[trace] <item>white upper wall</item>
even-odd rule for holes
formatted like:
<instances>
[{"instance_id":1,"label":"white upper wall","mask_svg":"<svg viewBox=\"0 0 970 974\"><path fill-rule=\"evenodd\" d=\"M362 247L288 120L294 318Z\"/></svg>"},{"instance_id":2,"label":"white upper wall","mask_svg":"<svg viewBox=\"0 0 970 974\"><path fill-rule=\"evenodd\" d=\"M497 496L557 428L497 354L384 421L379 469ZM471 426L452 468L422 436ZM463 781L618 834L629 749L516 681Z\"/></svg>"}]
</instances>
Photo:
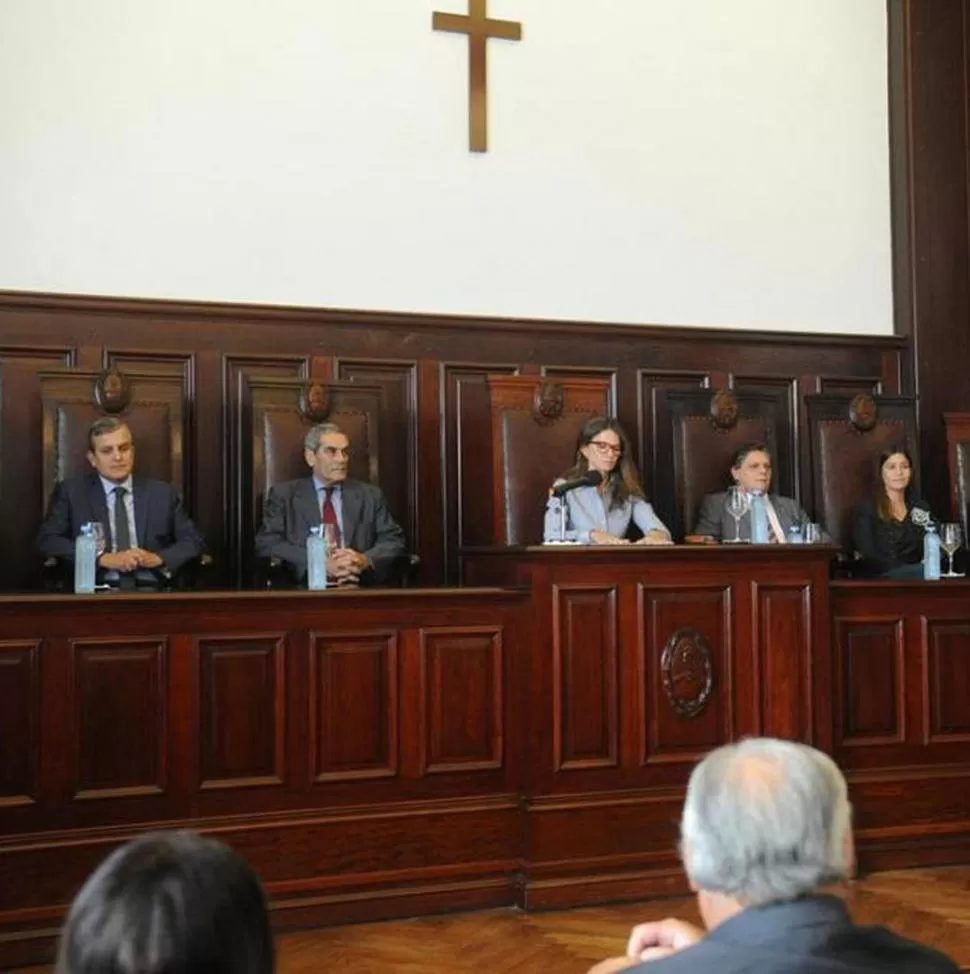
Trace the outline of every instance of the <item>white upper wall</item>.
<instances>
[{"instance_id":1,"label":"white upper wall","mask_svg":"<svg viewBox=\"0 0 970 974\"><path fill-rule=\"evenodd\" d=\"M476 156L467 151L467 40L431 30L432 10L466 13L464 0L0 0L0 288L372 309L876 334L892 332L886 0L489 0L489 15L523 22L523 42L489 41L490 153Z\"/></svg>"}]
</instances>

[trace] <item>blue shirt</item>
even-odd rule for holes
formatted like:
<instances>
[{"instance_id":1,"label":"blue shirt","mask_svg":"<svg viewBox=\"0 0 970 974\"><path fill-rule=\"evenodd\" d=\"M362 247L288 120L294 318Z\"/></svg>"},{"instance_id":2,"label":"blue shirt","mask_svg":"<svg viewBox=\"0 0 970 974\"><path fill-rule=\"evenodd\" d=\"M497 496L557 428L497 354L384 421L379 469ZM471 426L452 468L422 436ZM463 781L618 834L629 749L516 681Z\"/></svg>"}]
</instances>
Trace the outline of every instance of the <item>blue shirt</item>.
<instances>
[{"instance_id":1,"label":"blue shirt","mask_svg":"<svg viewBox=\"0 0 970 974\"><path fill-rule=\"evenodd\" d=\"M612 495L610 489L601 494L596 486L587 486L572 490L565 495L568 509L568 518L571 528L577 531L577 539L580 543L590 544L590 531L599 530L621 538L625 537L632 519L644 535L653 530L663 531L669 535L669 531L653 510L652 505L640 497L630 497L622 504L608 509Z\"/></svg>"},{"instance_id":2,"label":"blue shirt","mask_svg":"<svg viewBox=\"0 0 970 974\"><path fill-rule=\"evenodd\" d=\"M342 547L346 545L344 543L345 537L344 526L342 512L342 482L337 482L329 485L325 485L314 474L312 478L316 492L318 501L318 507L322 515L323 506L326 496L325 492L328 487L332 488L331 499L336 515L341 537Z\"/></svg>"}]
</instances>

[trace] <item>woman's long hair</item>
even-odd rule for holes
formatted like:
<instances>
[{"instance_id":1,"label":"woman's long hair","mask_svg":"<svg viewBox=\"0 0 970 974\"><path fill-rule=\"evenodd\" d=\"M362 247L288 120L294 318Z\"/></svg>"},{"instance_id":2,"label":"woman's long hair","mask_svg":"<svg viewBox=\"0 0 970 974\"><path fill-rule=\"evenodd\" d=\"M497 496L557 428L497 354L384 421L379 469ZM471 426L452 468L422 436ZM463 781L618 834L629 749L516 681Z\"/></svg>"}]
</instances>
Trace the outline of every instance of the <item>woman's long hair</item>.
<instances>
[{"instance_id":1,"label":"woman's long hair","mask_svg":"<svg viewBox=\"0 0 970 974\"><path fill-rule=\"evenodd\" d=\"M904 498L907 510L911 509L914 496L914 485L913 480L915 471L911 455L907 447L900 444L891 444L880 453L875 470L874 499L875 507L879 518L884 521L892 520L891 506L882 476L883 466L890 457L898 454L904 456L909 463L911 472L910 481L905 491Z\"/></svg>"},{"instance_id":2,"label":"woman's long hair","mask_svg":"<svg viewBox=\"0 0 970 974\"><path fill-rule=\"evenodd\" d=\"M588 421L582 429L578 437L574 465L562 476L567 480L579 478L589 470L589 463L581 450L603 431L612 431L619 437L621 451L617 465L614 469L610 479L612 490L611 508L622 506L628 499L636 497L646 499L636 466L632 458L632 450L630 441L622 427L616 420L606 417L597 417Z\"/></svg>"}]
</instances>

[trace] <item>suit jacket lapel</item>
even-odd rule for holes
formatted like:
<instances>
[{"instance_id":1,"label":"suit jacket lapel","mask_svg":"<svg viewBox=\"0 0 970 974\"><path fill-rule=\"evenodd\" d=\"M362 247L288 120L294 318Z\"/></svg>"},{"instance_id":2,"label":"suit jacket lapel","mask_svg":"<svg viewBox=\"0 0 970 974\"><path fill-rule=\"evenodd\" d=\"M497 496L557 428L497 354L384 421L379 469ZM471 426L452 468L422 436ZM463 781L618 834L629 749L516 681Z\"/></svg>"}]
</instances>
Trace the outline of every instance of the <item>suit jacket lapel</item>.
<instances>
[{"instance_id":1,"label":"suit jacket lapel","mask_svg":"<svg viewBox=\"0 0 970 974\"><path fill-rule=\"evenodd\" d=\"M294 505L305 520L309 527L319 526L322 522L322 513L313 479L309 477L301 481L294 497Z\"/></svg>"},{"instance_id":2,"label":"suit jacket lapel","mask_svg":"<svg viewBox=\"0 0 970 974\"><path fill-rule=\"evenodd\" d=\"M148 524L149 504L146 496L147 492L144 482L140 479L132 478L132 499L134 506L134 514L136 534L135 544L139 547L144 547L148 536Z\"/></svg>"},{"instance_id":3,"label":"suit jacket lapel","mask_svg":"<svg viewBox=\"0 0 970 974\"><path fill-rule=\"evenodd\" d=\"M342 500L343 546L359 550L355 537L360 523L363 500L362 492L354 482L345 481L342 490Z\"/></svg>"},{"instance_id":4,"label":"suit jacket lapel","mask_svg":"<svg viewBox=\"0 0 970 974\"><path fill-rule=\"evenodd\" d=\"M99 476L95 474L90 483L90 495L92 519L102 524L108 550L113 546L113 539L110 528L110 521L104 487Z\"/></svg>"}]
</instances>

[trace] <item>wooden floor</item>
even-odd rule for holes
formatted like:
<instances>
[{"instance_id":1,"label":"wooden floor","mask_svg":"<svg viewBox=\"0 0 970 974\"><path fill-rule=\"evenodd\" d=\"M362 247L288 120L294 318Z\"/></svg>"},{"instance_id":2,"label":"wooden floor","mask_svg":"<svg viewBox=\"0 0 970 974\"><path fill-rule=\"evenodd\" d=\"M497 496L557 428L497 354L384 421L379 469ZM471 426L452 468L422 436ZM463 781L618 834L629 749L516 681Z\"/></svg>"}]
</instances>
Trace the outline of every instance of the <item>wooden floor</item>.
<instances>
[{"instance_id":1,"label":"wooden floor","mask_svg":"<svg viewBox=\"0 0 970 974\"><path fill-rule=\"evenodd\" d=\"M654 900L646 903L538 914L506 910L405 921L357 925L283 935L279 940L278 974L457 974L584 974L595 961L622 953L629 930L638 921L674 916L698 922L692 900ZM858 882L848 897L857 922L883 924L903 934L947 952L965 970L970 972L970 866L881 873ZM23 968L23 974L47 974L49 967Z\"/></svg>"},{"instance_id":2,"label":"wooden floor","mask_svg":"<svg viewBox=\"0 0 970 974\"><path fill-rule=\"evenodd\" d=\"M690 900L661 900L640 904L528 915L513 911L496 911L409 921L359 925L286 935L280 938L279 974L318 974L322 972L346 972L350 974L467 974L540 974L583 974L595 961L623 952L628 931L637 922L672 915L697 920ZM883 873L858 882L849 897L857 921L884 924L903 934L947 952L966 970L970 970L970 866L941 869Z\"/></svg>"}]
</instances>

